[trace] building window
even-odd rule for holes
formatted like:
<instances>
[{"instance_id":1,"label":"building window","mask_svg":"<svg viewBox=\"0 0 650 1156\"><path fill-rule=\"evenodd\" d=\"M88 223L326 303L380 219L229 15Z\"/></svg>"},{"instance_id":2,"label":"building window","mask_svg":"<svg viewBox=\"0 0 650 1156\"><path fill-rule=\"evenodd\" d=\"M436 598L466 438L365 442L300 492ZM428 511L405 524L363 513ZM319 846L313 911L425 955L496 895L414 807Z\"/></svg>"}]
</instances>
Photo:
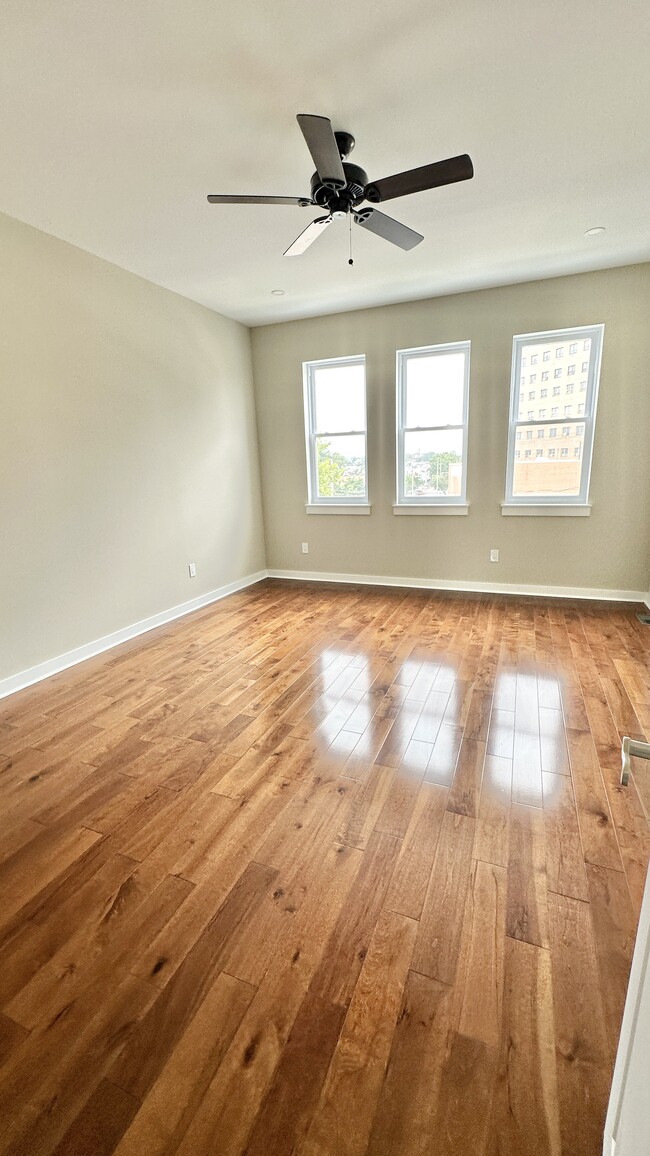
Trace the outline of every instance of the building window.
<instances>
[{"instance_id":1,"label":"building window","mask_svg":"<svg viewBox=\"0 0 650 1156\"><path fill-rule=\"evenodd\" d=\"M556 358L561 358L567 348L574 355L580 347L588 356L583 400L578 405L578 420L575 427L569 425L540 428L549 411L540 409L536 416L519 401L519 391L511 387L511 409L509 447L506 486L506 504L533 505L563 504L572 506L587 505L595 418L604 327L599 324L581 329L519 336L514 339L512 382L518 382L522 358L544 357L545 350L554 349ZM546 454L538 448L531 463L516 462L515 445L518 435L525 429L525 436L543 437L546 429L550 438L574 436L575 444L561 446L559 452L551 445ZM557 419L562 411L566 419L576 411L572 402L563 406L555 405L550 410L550 420ZM575 376L576 365L572 362L567 369L568 376ZM561 385L554 385L552 392L556 398L561 392ZM574 393L573 382L566 385L566 394ZM555 377L562 376L563 370L559 367L554 370ZM556 344L559 338L565 344Z\"/></svg>"},{"instance_id":2,"label":"building window","mask_svg":"<svg viewBox=\"0 0 650 1156\"><path fill-rule=\"evenodd\" d=\"M531 374L529 380L529 384L535 384L537 375L534 373L535 374Z\"/></svg>"},{"instance_id":3,"label":"building window","mask_svg":"<svg viewBox=\"0 0 650 1156\"><path fill-rule=\"evenodd\" d=\"M360 356L304 363L303 369L309 503L313 505L359 505L368 503L367 477L365 357Z\"/></svg>"},{"instance_id":4,"label":"building window","mask_svg":"<svg viewBox=\"0 0 650 1156\"><path fill-rule=\"evenodd\" d=\"M529 391L528 398L529 401L535 399L535 391L533 390Z\"/></svg>"},{"instance_id":5,"label":"building window","mask_svg":"<svg viewBox=\"0 0 650 1156\"><path fill-rule=\"evenodd\" d=\"M549 377L549 373L548 371L544 371L541 375L541 380L544 381L548 381Z\"/></svg>"},{"instance_id":6,"label":"building window","mask_svg":"<svg viewBox=\"0 0 650 1156\"><path fill-rule=\"evenodd\" d=\"M545 362L550 360L550 351L546 350L543 354L543 361Z\"/></svg>"},{"instance_id":7,"label":"building window","mask_svg":"<svg viewBox=\"0 0 650 1156\"><path fill-rule=\"evenodd\" d=\"M399 351L397 355L397 505L458 505L466 503L466 480L470 358L470 341L458 343Z\"/></svg>"},{"instance_id":8,"label":"building window","mask_svg":"<svg viewBox=\"0 0 650 1156\"><path fill-rule=\"evenodd\" d=\"M526 449L525 452L525 458L530 459L532 455L532 451L528 449Z\"/></svg>"},{"instance_id":9,"label":"building window","mask_svg":"<svg viewBox=\"0 0 650 1156\"><path fill-rule=\"evenodd\" d=\"M520 459L520 450L516 450L516 451L515 455L516 459Z\"/></svg>"},{"instance_id":10,"label":"building window","mask_svg":"<svg viewBox=\"0 0 650 1156\"><path fill-rule=\"evenodd\" d=\"M539 427L537 431L537 435L538 439L543 439L545 436L545 430L543 427Z\"/></svg>"},{"instance_id":11,"label":"building window","mask_svg":"<svg viewBox=\"0 0 650 1156\"><path fill-rule=\"evenodd\" d=\"M528 429L524 432L526 432L526 437L527 439L532 440L533 436L533 431L532 429Z\"/></svg>"},{"instance_id":12,"label":"building window","mask_svg":"<svg viewBox=\"0 0 650 1156\"><path fill-rule=\"evenodd\" d=\"M585 373L588 372L589 366L589 362L587 361L583 361L581 367L581 372Z\"/></svg>"},{"instance_id":13,"label":"building window","mask_svg":"<svg viewBox=\"0 0 650 1156\"><path fill-rule=\"evenodd\" d=\"M587 388L587 382L585 381L581 381L580 384L580 390L581 392L585 392Z\"/></svg>"},{"instance_id":14,"label":"building window","mask_svg":"<svg viewBox=\"0 0 650 1156\"><path fill-rule=\"evenodd\" d=\"M528 419L533 419L534 417L534 411L532 410L527 411L527 413Z\"/></svg>"},{"instance_id":15,"label":"building window","mask_svg":"<svg viewBox=\"0 0 650 1156\"><path fill-rule=\"evenodd\" d=\"M548 394L548 390L546 388L540 390L540 398L546 398Z\"/></svg>"},{"instance_id":16,"label":"building window","mask_svg":"<svg viewBox=\"0 0 650 1156\"><path fill-rule=\"evenodd\" d=\"M537 364L538 360L538 354L533 354L530 359L530 365Z\"/></svg>"},{"instance_id":17,"label":"building window","mask_svg":"<svg viewBox=\"0 0 650 1156\"><path fill-rule=\"evenodd\" d=\"M521 431L519 428L516 433L516 439L519 440L521 439Z\"/></svg>"}]
</instances>

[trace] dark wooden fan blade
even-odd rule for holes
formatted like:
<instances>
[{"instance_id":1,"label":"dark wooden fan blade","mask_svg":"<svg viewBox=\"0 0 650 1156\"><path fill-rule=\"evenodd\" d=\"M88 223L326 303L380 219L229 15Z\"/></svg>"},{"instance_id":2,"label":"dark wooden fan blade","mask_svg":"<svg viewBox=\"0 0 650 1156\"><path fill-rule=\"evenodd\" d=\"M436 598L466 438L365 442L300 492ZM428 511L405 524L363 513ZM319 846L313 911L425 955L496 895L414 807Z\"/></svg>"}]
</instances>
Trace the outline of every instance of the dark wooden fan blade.
<instances>
[{"instance_id":1,"label":"dark wooden fan blade","mask_svg":"<svg viewBox=\"0 0 650 1156\"><path fill-rule=\"evenodd\" d=\"M420 234L404 225L400 222L375 209L365 207L354 214L356 223L362 227L391 242L404 250L411 250L425 238Z\"/></svg>"},{"instance_id":2,"label":"dark wooden fan blade","mask_svg":"<svg viewBox=\"0 0 650 1156\"><path fill-rule=\"evenodd\" d=\"M340 155L330 120L325 117L309 114L298 114L297 119L322 183L332 188L343 188L347 183L342 164Z\"/></svg>"},{"instance_id":3,"label":"dark wooden fan blade","mask_svg":"<svg viewBox=\"0 0 650 1156\"><path fill-rule=\"evenodd\" d=\"M458 156L417 168L370 183L365 190L365 198L373 203L377 203L425 190L473 178L474 171L471 159L467 154Z\"/></svg>"},{"instance_id":4,"label":"dark wooden fan blade","mask_svg":"<svg viewBox=\"0 0 650 1156\"><path fill-rule=\"evenodd\" d=\"M254 196L242 195L208 195L207 199L209 203L218 204L269 204L290 205L307 206L312 203L309 198L303 197Z\"/></svg>"},{"instance_id":5,"label":"dark wooden fan blade","mask_svg":"<svg viewBox=\"0 0 650 1156\"><path fill-rule=\"evenodd\" d=\"M289 247L284 253L284 256L294 256L301 255L320 235L332 222L332 216L328 215L316 219L309 224Z\"/></svg>"}]
</instances>

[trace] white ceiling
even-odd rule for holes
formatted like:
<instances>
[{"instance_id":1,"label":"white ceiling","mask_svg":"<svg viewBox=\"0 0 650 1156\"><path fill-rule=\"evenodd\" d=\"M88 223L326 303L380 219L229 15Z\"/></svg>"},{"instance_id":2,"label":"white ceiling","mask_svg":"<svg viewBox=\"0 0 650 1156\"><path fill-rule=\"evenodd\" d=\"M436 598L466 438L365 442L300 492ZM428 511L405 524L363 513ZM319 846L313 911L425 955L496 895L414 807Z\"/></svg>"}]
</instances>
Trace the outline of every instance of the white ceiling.
<instances>
[{"instance_id":1,"label":"white ceiling","mask_svg":"<svg viewBox=\"0 0 650 1156\"><path fill-rule=\"evenodd\" d=\"M650 6L646 0L499 0L331 0L327 5L301 0L3 0L0 27L0 210L250 325L650 259L647 194L650 187ZM359 228L353 228L355 268L347 266L348 222L336 222L302 258L284 259L282 252L317 211L292 207L209 206L207 192L304 195L313 166L295 119L297 112L319 113L357 137L353 157L373 179L466 151L474 160L475 180L390 202L384 209L426 235L420 247L406 253ZM605 224L607 233L587 239L585 229Z\"/></svg>"}]
</instances>

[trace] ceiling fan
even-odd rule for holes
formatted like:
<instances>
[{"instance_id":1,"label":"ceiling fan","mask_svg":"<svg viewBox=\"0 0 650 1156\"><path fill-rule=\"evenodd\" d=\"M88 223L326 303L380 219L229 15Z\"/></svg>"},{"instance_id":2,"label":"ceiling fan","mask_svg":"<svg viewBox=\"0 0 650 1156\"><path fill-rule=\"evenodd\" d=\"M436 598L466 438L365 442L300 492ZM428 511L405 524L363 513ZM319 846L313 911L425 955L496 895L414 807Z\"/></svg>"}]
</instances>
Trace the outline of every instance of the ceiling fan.
<instances>
[{"instance_id":1,"label":"ceiling fan","mask_svg":"<svg viewBox=\"0 0 650 1156\"><path fill-rule=\"evenodd\" d=\"M357 224L405 250L410 250L423 240L423 236L372 206L391 199L472 178L474 170L469 155L464 154L407 171L369 183L366 171L346 161L356 142L349 132L334 132L329 118L308 114L298 114L297 119L316 168L311 180L311 197L208 195L207 201L217 204L262 204L316 206L326 210L325 215L318 217L307 226L285 252L284 256L297 256L303 253L335 219L343 219L350 213ZM370 205L361 205L366 200Z\"/></svg>"}]
</instances>

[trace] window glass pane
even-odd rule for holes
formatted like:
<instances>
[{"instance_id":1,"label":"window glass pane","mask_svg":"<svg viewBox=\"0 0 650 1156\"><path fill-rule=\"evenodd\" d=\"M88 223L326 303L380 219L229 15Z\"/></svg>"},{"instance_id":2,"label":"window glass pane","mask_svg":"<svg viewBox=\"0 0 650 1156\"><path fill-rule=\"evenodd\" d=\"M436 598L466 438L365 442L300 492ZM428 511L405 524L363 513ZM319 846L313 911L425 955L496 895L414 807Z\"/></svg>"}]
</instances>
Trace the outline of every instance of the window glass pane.
<instances>
[{"instance_id":1,"label":"window glass pane","mask_svg":"<svg viewBox=\"0 0 650 1156\"><path fill-rule=\"evenodd\" d=\"M406 359L406 426L412 428L451 425L461 425L463 421L463 411L465 372L465 354L461 352L428 356L411 356Z\"/></svg>"},{"instance_id":2,"label":"window glass pane","mask_svg":"<svg viewBox=\"0 0 650 1156\"><path fill-rule=\"evenodd\" d=\"M537 432L543 429L547 436L556 439L543 452L540 458L538 449L535 459L515 461L514 469L513 496L518 497L529 496L578 496L580 492L581 470L581 460L585 429L584 422L568 427L537 427Z\"/></svg>"},{"instance_id":3,"label":"window glass pane","mask_svg":"<svg viewBox=\"0 0 650 1156\"><path fill-rule=\"evenodd\" d=\"M332 437L316 437L316 454L318 497L333 497L360 496L365 493L365 438L361 435L345 435Z\"/></svg>"},{"instance_id":4,"label":"window glass pane","mask_svg":"<svg viewBox=\"0 0 650 1156\"><path fill-rule=\"evenodd\" d=\"M364 386L365 367L363 363L348 365L316 367L313 372L315 411L315 432L333 433L354 430L365 430L366 424Z\"/></svg>"},{"instance_id":5,"label":"window glass pane","mask_svg":"<svg viewBox=\"0 0 650 1156\"><path fill-rule=\"evenodd\" d=\"M404 497L417 497L461 496L462 491L462 460L463 430L455 430L420 432L406 432L404 436Z\"/></svg>"}]
</instances>

